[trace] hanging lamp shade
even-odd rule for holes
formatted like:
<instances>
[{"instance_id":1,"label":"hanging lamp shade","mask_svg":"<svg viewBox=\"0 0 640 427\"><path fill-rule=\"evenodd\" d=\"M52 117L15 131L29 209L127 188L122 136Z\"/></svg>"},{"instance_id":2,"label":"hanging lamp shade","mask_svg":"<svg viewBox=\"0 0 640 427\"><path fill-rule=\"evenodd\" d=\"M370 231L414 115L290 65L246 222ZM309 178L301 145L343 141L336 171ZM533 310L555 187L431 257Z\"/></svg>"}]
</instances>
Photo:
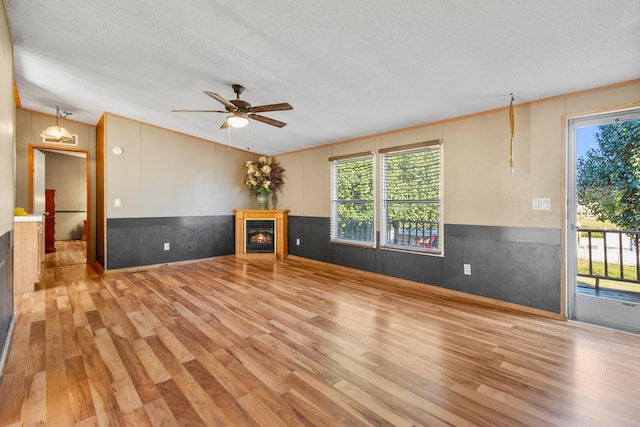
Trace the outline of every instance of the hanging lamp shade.
<instances>
[{"instance_id":1,"label":"hanging lamp shade","mask_svg":"<svg viewBox=\"0 0 640 427\"><path fill-rule=\"evenodd\" d=\"M45 131L40 135L47 140L58 142L68 142L73 140L73 138L69 132L63 127L56 125L47 127Z\"/></svg>"},{"instance_id":2,"label":"hanging lamp shade","mask_svg":"<svg viewBox=\"0 0 640 427\"><path fill-rule=\"evenodd\" d=\"M245 126L249 123L249 120L245 114L240 112L234 112L233 114L227 117L227 123L232 127L237 128L241 128Z\"/></svg>"},{"instance_id":3,"label":"hanging lamp shade","mask_svg":"<svg viewBox=\"0 0 640 427\"><path fill-rule=\"evenodd\" d=\"M58 106L56 106L56 125L50 126L48 127L42 132L41 137L46 139L47 141L56 142L66 142L73 141L73 138L69 131L63 127L59 126L59 117L62 117ZM66 113L67 116L71 113Z\"/></svg>"}]
</instances>

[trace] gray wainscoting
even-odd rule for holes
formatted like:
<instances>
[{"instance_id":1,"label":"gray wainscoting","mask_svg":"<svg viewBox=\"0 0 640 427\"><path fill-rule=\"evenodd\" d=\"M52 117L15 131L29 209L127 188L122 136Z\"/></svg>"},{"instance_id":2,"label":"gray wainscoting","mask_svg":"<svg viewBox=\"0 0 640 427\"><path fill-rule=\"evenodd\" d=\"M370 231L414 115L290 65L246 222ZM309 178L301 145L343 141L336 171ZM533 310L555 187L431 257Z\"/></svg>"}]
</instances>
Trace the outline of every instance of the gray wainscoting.
<instances>
[{"instance_id":1,"label":"gray wainscoting","mask_svg":"<svg viewBox=\"0 0 640 427\"><path fill-rule=\"evenodd\" d=\"M325 262L333 263L332 246L330 242L330 219L323 217L315 217L293 216L289 215L288 220L288 231L289 243L288 241L289 254Z\"/></svg>"},{"instance_id":2,"label":"gray wainscoting","mask_svg":"<svg viewBox=\"0 0 640 427\"><path fill-rule=\"evenodd\" d=\"M171 262L199 259L234 254L235 250L235 224L233 215L219 216L178 217L142 218L107 219L107 270L121 268L160 264ZM169 243L170 249L164 250L164 243Z\"/></svg>"},{"instance_id":3,"label":"gray wainscoting","mask_svg":"<svg viewBox=\"0 0 640 427\"><path fill-rule=\"evenodd\" d=\"M445 229L445 258L444 269L445 287L452 289L553 312L560 313L561 291L561 229L514 227L476 226L446 224ZM471 265L471 275L464 275L463 268L464 263Z\"/></svg>"},{"instance_id":4,"label":"gray wainscoting","mask_svg":"<svg viewBox=\"0 0 640 427\"><path fill-rule=\"evenodd\" d=\"M430 284L441 285L443 275L442 258L376 248L334 244L330 243L330 218L320 217L289 216L289 254L344 266Z\"/></svg>"},{"instance_id":5,"label":"gray wainscoting","mask_svg":"<svg viewBox=\"0 0 640 427\"><path fill-rule=\"evenodd\" d=\"M350 246L330 243L330 218L289 216L289 254L428 284L513 303L556 313L560 313L561 275L561 229L480 226L444 224L444 256L434 256L382 249ZM471 275L464 275L463 264L471 264Z\"/></svg>"},{"instance_id":6,"label":"gray wainscoting","mask_svg":"<svg viewBox=\"0 0 640 427\"><path fill-rule=\"evenodd\" d=\"M8 337L9 328L13 317L13 307L14 303L13 290L13 231L9 231L0 237L0 354Z\"/></svg>"}]
</instances>

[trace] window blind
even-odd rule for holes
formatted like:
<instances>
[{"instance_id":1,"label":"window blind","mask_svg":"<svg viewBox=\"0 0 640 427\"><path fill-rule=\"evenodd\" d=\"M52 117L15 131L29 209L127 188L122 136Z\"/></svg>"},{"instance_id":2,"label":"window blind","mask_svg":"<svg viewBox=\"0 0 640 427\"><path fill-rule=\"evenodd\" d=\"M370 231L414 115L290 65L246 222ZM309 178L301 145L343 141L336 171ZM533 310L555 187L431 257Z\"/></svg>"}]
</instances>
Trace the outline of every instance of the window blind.
<instances>
[{"instance_id":1,"label":"window blind","mask_svg":"<svg viewBox=\"0 0 640 427\"><path fill-rule=\"evenodd\" d=\"M349 156L337 158L333 158L331 166L332 191L331 204L331 240L350 243L372 245L374 241L375 228L374 223L374 162L372 153L361 153L356 157Z\"/></svg>"},{"instance_id":2,"label":"window blind","mask_svg":"<svg viewBox=\"0 0 640 427\"><path fill-rule=\"evenodd\" d=\"M381 233L382 245L420 251L439 251L441 189L440 178L440 144L431 142L415 144L406 149L399 147L394 150L381 150Z\"/></svg>"}]
</instances>

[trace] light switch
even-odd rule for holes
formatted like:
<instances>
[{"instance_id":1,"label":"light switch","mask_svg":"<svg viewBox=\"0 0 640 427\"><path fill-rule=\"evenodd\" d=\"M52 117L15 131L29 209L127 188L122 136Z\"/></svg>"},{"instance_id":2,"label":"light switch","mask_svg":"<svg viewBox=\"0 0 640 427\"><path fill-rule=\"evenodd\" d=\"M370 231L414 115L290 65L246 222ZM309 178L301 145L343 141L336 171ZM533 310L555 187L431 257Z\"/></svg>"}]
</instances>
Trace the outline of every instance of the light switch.
<instances>
[{"instance_id":1,"label":"light switch","mask_svg":"<svg viewBox=\"0 0 640 427\"><path fill-rule=\"evenodd\" d=\"M121 199L117 198L114 201L114 206L117 207L121 207Z\"/></svg>"},{"instance_id":2,"label":"light switch","mask_svg":"<svg viewBox=\"0 0 640 427\"><path fill-rule=\"evenodd\" d=\"M533 202L532 206L533 210L550 210L550 198L533 198Z\"/></svg>"}]
</instances>

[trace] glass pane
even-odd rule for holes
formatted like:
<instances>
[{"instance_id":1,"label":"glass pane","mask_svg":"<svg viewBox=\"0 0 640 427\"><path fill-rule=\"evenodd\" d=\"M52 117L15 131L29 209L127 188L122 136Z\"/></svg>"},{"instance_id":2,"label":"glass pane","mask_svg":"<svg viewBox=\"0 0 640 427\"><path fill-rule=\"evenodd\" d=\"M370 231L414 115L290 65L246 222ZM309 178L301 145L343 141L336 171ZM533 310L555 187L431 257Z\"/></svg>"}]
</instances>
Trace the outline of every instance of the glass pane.
<instances>
[{"instance_id":1,"label":"glass pane","mask_svg":"<svg viewBox=\"0 0 640 427\"><path fill-rule=\"evenodd\" d=\"M373 159L372 157L343 160L338 161L334 164L332 220L332 239L369 244L374 243L374 205L373 200L374 194Z\"/></svg>"},{"instance_id":2,"label":"glass pane","mask_svg":"<svg viewBox=\"0 0 640 427\"><path fill-rule=\"evenodd\" d=\"M400 202L386 201L387 212L386 241L389 245L409 246L413 249L439 249L439 222L440 202Z\"/></svg>"},{"instance_id":3,"label":"glass pane","mask_svg":"<svg viewBox=\"0 0 640 427\"><path fill-rule=\"evenodd\" d=\"M440 148L429 148L414 151L391 153L383 157L383 195L384 199L383 206L384 223L382 225L384 244L412 250L439 250L440 198Z\"/></svg>"},{"instance_id":4,"label":"glass pane","mask_svg":"<svg viewBox=\"0 0 640 427\"><path fill-rule=\"evenodd\" d=\"M373 215L373 202L370 201L366 202L338 202L338 220L334 238L336 239L367 243L373 243L374 228Z\"/></svg>"}]
</instances>

